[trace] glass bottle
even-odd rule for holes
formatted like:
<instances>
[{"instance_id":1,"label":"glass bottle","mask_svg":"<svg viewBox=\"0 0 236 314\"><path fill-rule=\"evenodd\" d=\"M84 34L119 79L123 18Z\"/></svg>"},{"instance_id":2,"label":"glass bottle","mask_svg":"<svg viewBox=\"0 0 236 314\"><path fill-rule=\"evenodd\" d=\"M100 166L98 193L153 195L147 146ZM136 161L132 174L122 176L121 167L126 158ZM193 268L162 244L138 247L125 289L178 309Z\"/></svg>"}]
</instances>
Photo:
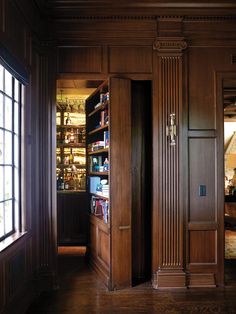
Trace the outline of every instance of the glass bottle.
<instances>
[{"instance_id":1,"label":"glass bottle","mask_svg":"<svg viewBox=\"0 0 236 314\"><path fill-rule=\"evenodd\" d=\"M66 125L70 125L71 124L71 120L69 112L68 111L66 121Z\"/></svg>"},{"instance_id":2,"label":"glass bottle","mask_svg":"<svg viewBox=\"0 0 236 314\"><path fill-rule=\"evenodd\" d=\"M73 164L74 160L74 157L72 153L72 149L69 157L69 163L72 164Z\"/></svg>"}]
</instances>

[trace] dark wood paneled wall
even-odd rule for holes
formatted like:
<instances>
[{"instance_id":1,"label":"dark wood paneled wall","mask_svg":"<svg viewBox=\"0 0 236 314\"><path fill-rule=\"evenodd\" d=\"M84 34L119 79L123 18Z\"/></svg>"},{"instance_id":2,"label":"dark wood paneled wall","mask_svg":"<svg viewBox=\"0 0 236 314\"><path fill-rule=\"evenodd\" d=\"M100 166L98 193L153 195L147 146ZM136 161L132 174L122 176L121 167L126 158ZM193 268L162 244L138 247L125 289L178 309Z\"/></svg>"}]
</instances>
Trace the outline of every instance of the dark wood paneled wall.
<instances>
[{"instance_id":1,"label":"dark wood paneled wall","mask_svg":"<svg viewBox=\"0 0 236 314\"><path fill-rule=\"evenodd\" d=\"M153 119L153 169L152 252L153 285L157 288L167 287L214 286L223 284L223 248L224 244L223 221L223 152L220 148L222 144L222 124L223 118L219 92L220 84L216 85L217 73L235 72L236 65L232 63L232 57L236 52L235 30L236 20L233 16L216 14L207 10L201 15L201 10L189 12L183 18L174 16L162 17L153 9L153 15L132 16L100 17L85 17L71 20L66 12L63 20L59 18L54 24L57 44L61 53L63 47L92 47L96 46L101 47L99 51L94 48L88 53L91 59L99 58L99 65L84 64L77 72L64 67L67 61L59 55L58 63L63 71L58 71L58 76L63 77L102 78L109 76L127 77L133 79L151 79L153 83L152 95ZM166 136L166 126L169 122L170 113L176 113L177 134L176 145L171 147ZM199 196L199 185L206 185L206 196ZM55 14L61 15L62 11L54 11ZM99 74L97 68L102 69Z\"/></svg>"},{"instance_id":2,"label":"dark wood paneled wall","mask_svg":"<svg viewBox=\"0 0 236 314\"><path fill-rule=\"evenodd\" d=\"M137 80L153 80L152 99L153 164L152 253L152 267L154 287L214 286L223 283L223 179L222 122L221 95L219 91L224 75L236 74L236 65L232 63L232 55L236 55L235 25L236 21L233 15L235 4L224 1L212 10L208 7L206 10L183 7L162 8L160 4L134 10L131 2L125 7L119 6L116 17L111 7L105 12L100 10L99 16L95 17L96 9L89 14L82 10L79 14L70 9L57 8L49 18L50 34L42 35L44 26L31 1L0 0L0 40L31 75L30 84L27 88L26 125L26 184L25 197L27 233L12 246L1 252L0 267L0 302L1 310L10 312L23 295L25 304L31 299L33 291L31 280L35 274L41 279L39 289L52 284L55 273L56 242L55 183L52 177L55 166L55 140L51 135L55 133L55 115L53 103L55 95L54 63L57 59L57 77L104 79L110 76L121 76ZM169 147L165 126L168 122L168 115L175 110L177 126L177 142L175 147ZM44 44L36 37L37 33L48 39L54 35L54 43L57 49L57 56L52 46ZM109 255L105 248L99 251L99 257L105 264L109 262ZM199 185L206 185L207 196L199 196ZM106 232L102 230L93 230L96 234L100 231L100 238L108 242ZM131 148L128 139L122 145L127 154ZM117 237L116 244L123 255L122 247ZM131 257L127 251L127 260L131 265ZM130 269L128 264L125 273L130 276ZM19 287L18 282L23 278L25 283ZM21 279L18 274L18 270L22 270ZM21 304L22 309L27 305ZM82 17L83 11L87 15ZM113 267L120 267L114 263ZM123 118L130 120L129 116Z\"/></svg>"},{"instance_id":3,"label":"dark wood paneled wall","mask_svg":"<svg viewBox=\"0 0 236 314\"><path fill-rule=\"evenodd\" d=\"M29 83L26 87L26 96L23 108L23 134L22 145L23 157L22 161L23 177L22 193L23 223L24 227L23 232L19 238L8 246L3 247L1 242L0 261L0 313L24 313L34 297L42 290L53 286L56 268L55 258L56 254L56 234L55 195L56 191L54 175L50 169L55 169L54 153L55 149L55 142L52 136L52 131L55 127L55 114L52 104L52 100L55 96L55 69L54 65L55 55L52 48L41 42L43 29L41 29L42 23L38 12L32 1L24 0L20 2L12 0L0 0L0 42L22 69L29 74Z\"/></svg>"},{"instance_id":4,"label":"dark wood paneled wall","mask_svg":"<svg viewBox=\"0 0 236 314\"><path fill-rule=\"evenodd\" d=\"M232 63L232 55L236 54L236 49L230 46L235 46L235 43L230 41L231 31L228 31L226 37L228 40L226 45L225 38L219 39L216 48L216 43L209 44L210 47L198 45L190 47L188 55L189 61L188 75L189 81L188 102L189 108L188 117L188 199L186 249L186 267L188 275L187 277L189 286L198 286L207 285L211 286L224 284L223 268L224 260L224 232L223 215L224 211L223 182L223 112L222 93L223 79L224 75L231 76L235 75L236 69L236 65ZM201 184L206 186L206 196L200 196L199 189ZM221 72L226 73L221 75L221 82L217 82L217 78ZM225 31L229 26L227 21L225 25ZM211 36L209 27L207 36ZM202 31L200 40L202 43L203 37Z\"/></svg>"},{"instance_id":5,"label":"dark wood paneled wall","mask_svg":"<svg viewBox=\"0 0 236 314\"><path fill-rule=\"evenodd\" d=\"M77 193L73 191L71 193L67 191L65 192L57 192L57 229L58 233L57 235L58 245L66 245L71 244L78 245L82 245L82 246L87 244L88 231L88 225L89 221L88 216L88 197L87 193L83 192L79 192Z\"/></svg>"}]
</instances>

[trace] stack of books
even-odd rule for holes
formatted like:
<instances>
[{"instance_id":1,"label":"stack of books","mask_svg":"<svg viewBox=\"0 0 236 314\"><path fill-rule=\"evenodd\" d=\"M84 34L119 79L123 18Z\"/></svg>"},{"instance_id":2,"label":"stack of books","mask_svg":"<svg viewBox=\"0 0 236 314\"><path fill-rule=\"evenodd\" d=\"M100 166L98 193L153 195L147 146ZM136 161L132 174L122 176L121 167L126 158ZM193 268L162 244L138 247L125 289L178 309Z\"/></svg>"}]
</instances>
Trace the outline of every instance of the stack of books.
<instances>
[{"instance_id":1,"label":"stack of books","mask_svg":"<svg viewBox=\"0 0 236 314\"><path fill-rule=\"evenodd\" d=\"M90 152L95 151L101 149L103 149L105 146L104 141L97 141L95 142L94 142L90 144L88 144L88 151Z\"/></svg>"},{"instance_id":2,"label":"stack of books","mask_svg":"<svg viewBox=\"0 0 236 314\"><path fill-rule=\"evenodd\" d=\"M102 195L106 197L109 197L109 184L105 184L107 185L102 185Z\"/></svg>"}]
</instances>

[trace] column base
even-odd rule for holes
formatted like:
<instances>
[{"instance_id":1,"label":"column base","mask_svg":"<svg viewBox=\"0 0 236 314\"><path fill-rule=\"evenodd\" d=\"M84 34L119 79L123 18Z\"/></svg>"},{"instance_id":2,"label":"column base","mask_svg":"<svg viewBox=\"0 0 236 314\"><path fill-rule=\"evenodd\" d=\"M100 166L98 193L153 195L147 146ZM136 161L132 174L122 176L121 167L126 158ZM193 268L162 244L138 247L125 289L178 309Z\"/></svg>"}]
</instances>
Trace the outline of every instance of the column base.
<instances>
[{"instance_id":1,"label":"column base","mask_svg":"<svg viewBox=\"0 0 236 314\"><path fill-rule=\"evenodd\" d=\"M163 289L182 288L187 288L186 283L186 274L181 270L158 270L157 272L153 274L152 285L154 289Z\"/></svg>"}]
</instances>

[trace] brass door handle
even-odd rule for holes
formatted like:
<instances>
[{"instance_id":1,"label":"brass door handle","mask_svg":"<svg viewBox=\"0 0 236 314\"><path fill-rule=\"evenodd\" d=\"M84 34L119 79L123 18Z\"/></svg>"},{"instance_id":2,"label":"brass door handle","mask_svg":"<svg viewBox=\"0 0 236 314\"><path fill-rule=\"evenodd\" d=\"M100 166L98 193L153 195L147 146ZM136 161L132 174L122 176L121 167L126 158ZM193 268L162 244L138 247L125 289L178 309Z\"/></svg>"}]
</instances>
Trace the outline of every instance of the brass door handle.
<instances>
[{"instance_id":1,"label":"brass door handle","mask_svg":"<svg viewBox=\"0 0 236 314\"><path fill-rule=\"evenodd\" d=\"M171 146L176 145L177 128L176 125L176 117L175 113L171 113L169 117L169 124L166 128L166 132L167 138L169 135L170 140L170 144Z\"/></svg>"}]
</instances>

